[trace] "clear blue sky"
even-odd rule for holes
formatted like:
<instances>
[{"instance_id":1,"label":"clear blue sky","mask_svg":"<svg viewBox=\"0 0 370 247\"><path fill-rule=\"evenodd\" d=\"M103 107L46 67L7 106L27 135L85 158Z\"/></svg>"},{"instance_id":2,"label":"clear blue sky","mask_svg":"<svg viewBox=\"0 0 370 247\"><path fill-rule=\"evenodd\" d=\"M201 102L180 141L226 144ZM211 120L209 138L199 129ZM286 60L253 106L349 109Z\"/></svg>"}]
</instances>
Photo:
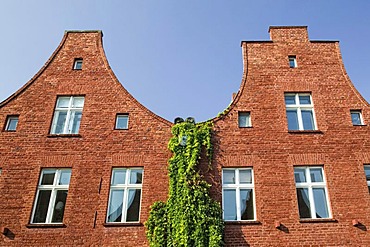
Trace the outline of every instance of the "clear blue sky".
<instances>
[{"instance_id":1,"label":"clear blue sky","mask_svg":"<svg viewBox=\"0 0 370 247\"><path fill-rule=\"evenodd\" d=\"M242 75L242 57L240 45L241 40L269 40L268 27L272 25L307 25L310 40L339 40L346 69L352 81L366 100L370 101L370 0L309 0L260 0L256 1L242 0L116 0L89 0L37 1L1 0L0 5L0 55L0 101L5 99L29 80L43 65L61 41L65 30L104 30L103 42L108 60L117 77L127 90L145 106L157 114L171 121L177 116L185 117L194 116L197 122L206 120L215 116L226 108L230 102L232 93L238 91Z\"/></svg>"}]
</instances>

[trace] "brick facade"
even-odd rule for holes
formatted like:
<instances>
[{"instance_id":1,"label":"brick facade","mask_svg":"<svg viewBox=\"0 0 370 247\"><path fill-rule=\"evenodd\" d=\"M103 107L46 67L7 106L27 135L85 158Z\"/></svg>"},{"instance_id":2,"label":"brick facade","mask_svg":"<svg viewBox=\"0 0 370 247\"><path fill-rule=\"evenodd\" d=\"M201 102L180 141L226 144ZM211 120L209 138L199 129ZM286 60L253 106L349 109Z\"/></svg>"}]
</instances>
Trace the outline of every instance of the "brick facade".
<instances>
[{"instance_id":1,"label":"brick facade","mask_svg":"<svg viewBox=\"0 0 370 247\"><path fill-rule=\"evenodd\" d=\"M117 246L148 246L143 225L148 216L149 207L154 201L166 199L168 191L167 161L171 154L167 149L167 143L171 135L171 123L155 115L134 99L120 84L110 68L102 46L102 33L98 31L70 31L65 33L62 42L42 69L23 87L0 104L0 123L4 126L0 136L0 224L3 233L0 239L0 246L88 245ZM369 116L369 105L356 90L345 72L339 48L339 41L309 41L306 27L270 27L271 41L242 41L244 73L239 91L224 114L214 119L215 134L213 138L215 149L212 171L204 170L206 178L212 185L211 192L215 199L222 202L222 168L252 168L254 177L255 210L256 218L251 221L226 221L225 241L228 246L370 246L370 239L366 228L370 226L370 198L364 171L364 164L370 163ZM113 167L143 167L144 171L140 218L140 223L106 224L111 175ZM72 172L62 225L30 224L41 169L49 167L56 168L72 167ZM293 168L297 166L321 166L324 171L331 215L328 219L300 219ZM85 100L80 128L78 135L50 135L57 96L70 96L84 95ZM284 93L303 93L312 95L317 130L288 131ZM116 130L114 126L117 112L129 114L129 130ZM9 115L19 115L19 122L15 132L5 131L6 120ZM244 128L238 127L238 112L250 112L251 127ZM364 125L354 126L351 121L350 110L361 110ZM82 70L73 70L74 58L83 58ZM288 56L295 56L298 66L294 69L289 67ZM361 223L354 226L353 220Z\"/></svg>"}]
</instances>

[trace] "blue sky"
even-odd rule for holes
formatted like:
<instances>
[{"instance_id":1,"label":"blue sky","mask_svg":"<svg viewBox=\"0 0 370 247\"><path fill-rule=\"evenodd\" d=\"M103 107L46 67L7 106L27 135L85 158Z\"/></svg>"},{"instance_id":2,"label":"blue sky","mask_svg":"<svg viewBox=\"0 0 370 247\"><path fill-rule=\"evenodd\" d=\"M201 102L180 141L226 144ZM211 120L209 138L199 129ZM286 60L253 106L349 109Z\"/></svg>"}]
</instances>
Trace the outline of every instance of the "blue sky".
<instances>
[{"instance_id":1,"label":"blue sky","mask_svg":"<svg viewBox=\"0 0 370 247\"><path fill-rule=\"evenodd\" d=\"M0 5L0 69L0 101L4 100L29 80L43 65L61 41L65 30L104 30L103 43L108 60L117 77L127 90L145 106L157 114L171 121L178 116L185 117L192 116L199 122L215 116L226 108L230 102L232 93L238 91L242 75L242 55L240 45L241 40L269 40L268 27L272 25L307 25L310 40L339 40L345 67L353 83L366 100L370 102L370 16L370 1L366 0L349 1L345 0L285 0L261 0L257 1L241 0L224 1L218 0L139 0L135 1L129 0L73 0L55 1L1 0Z\"/></svg>"}]
</instances>

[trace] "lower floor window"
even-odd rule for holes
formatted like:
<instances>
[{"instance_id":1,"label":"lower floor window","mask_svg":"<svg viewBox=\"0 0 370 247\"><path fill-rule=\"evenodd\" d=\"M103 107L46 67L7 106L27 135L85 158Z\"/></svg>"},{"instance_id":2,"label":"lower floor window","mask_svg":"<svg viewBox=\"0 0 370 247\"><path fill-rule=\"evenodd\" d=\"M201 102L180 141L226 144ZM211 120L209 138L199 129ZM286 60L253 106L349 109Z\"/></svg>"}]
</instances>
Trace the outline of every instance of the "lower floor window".
<instances>
[{"instance_id":1,"label":"lower floor window","mask_svg":"<svg viewBox=\"0 0 370 247\"><path fill-rule=\"evenodd\" d=\"M32 223L62 223L63 219L65 206L68 192L69 182L70 184L71 169L43 169L41 173L36 196L36 200L34 206L32 218Z\"/></svg>"},{"instance_id":2,"label":"lower floor window","mask_svg":"<svg viewBox=\"0 0 370 247\"><path fill-rule=\"evenodd\" d=\"M370 194L370 165L366 165L364 166L366 179L367 180L367 184L369 192Z\"/></svg>"},{"instance_id":3,"label":"lower floor window","mask_svg":"<svg viewBox=\"0 0 370 247\"><path fill-rule=\"evenodd\" d=\"M223 205L223 215L225 221L255 220L254 199L254 189L253 172L251 168L237 168L233 169L225 168L222 172L222 183Z\"/></svg>"},{"instance_id":4,"label":"lower floor window","mask_svg":"<svg viewBox=\"0 0 370 247\"><path fill-rule=\"evenodd\" d=\"M310 218L314 219L319 218L330 218L330 213L328 203L328 196L324 174L323 167L295 167L294 172L296 187L297 198L300 218Z\"/></svg>"},{"instance_id":5,"label":"lower floor window","mask_svg":"<svg viewBox=\"0 0 370 247\"><path fill-rule=\"evenodd\" d=\"M107 218L107 222L138 222L140 214L141 194L142 190L143 168L113 168L110 189L109 202Z\"/></svg>"}]
</instances>

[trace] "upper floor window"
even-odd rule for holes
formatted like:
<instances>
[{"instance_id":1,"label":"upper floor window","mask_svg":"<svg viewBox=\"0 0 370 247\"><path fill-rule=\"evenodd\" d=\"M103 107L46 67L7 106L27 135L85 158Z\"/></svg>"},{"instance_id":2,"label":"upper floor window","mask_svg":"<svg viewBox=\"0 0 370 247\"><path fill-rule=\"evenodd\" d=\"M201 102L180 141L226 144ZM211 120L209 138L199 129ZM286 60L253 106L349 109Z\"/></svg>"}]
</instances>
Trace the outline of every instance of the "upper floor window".
<instances>
[{"instance_id":1,"label":"upper floor window","mask_svg":"<svg viewBox=\"0 0 370 247\"><path fill-rule=\"evenodd\" d=\"M110 189L109 204L107 218L107 222L139 222L141 200L141 196L143 176L143 168L113 168Z\"/></svg>"},{"instance_id":2,"label":"upper floor window","mask_svg":"<svg viewBox=\"0 0 370 247\"><path fill-rule=\"evenodd\" d=\"M366 165L364 166L365 174L366 178L369 192L370 194L370 165Z\"/></svg>"},{"instance_id":3,"label":"upper floor window","mask_svg":"<svg viewBox=\"0 0 370 247\"><path fill-rule=\"evenodd\" d=\"M79 129L81 120L84 103L84 96L62 96L58 97L56 106L51 130L51 134L78 134Z\"/></svg>"},{"instance_id":4,"label":"upper floor window","mask_svg":"<svg viewBox=\"0 0 370 247\"><path fill-rule=\"evenodd\" d=\"M289 64L290 68L295 68L297 67L297 63L296 56L288 56Z\"/></svg>"},{"instance_id":5,"label":"upper floor window","mask_svg":"<svg viewBox=\"0 0 370 247\"><path fill-rule=\"evenodd\" d=\"M363 122L361 111L361 110L352 110L350 111L352 123L354 125L361 125L365 124Z\"/></svg>"},{"instance_id":6,"label":"upper floor window","mask_svg":"<svg viewBox=\"0 0 370 247\"><path fill-rule=\"evenodd\" d=\"M74 60L74 64L73 69L76 70L80 70L82 69L83 59L81 58L77 58Z\"/></svg>"},{"instance_id":7,"label":"upper floor window","mask_svg":"<svg viewBox=\"0 0 370 247\"><path fill-rule=\"evenodd\" d=\"M238 115L238 123L239 127L251 127L251 125L250 112L239 112Z\"/></svg>"},{"instance_id":8,"label":"upper floor window","mask_svg":"<svg viewBox=\"0 0 370 247\"><path fill-rule=\"evenodd\" d=\"M307 93L286 93L285 96L286 111L286 115L288 123L288 130L317 130L315 119L313 106L311 94Z\"/></svg>"},{"instance_id":9,"label":"upper floor window","mask_svg":"<svg viewBox=\"0 0 370 247\"><path fill-rule=\"evenodd\" d=\"M296 187L297 198L300 218L310 218L314 219L319 218L330 218L330 215L328 203L328 195L324 176L324 172L322 167L295 167L294 172Z\"/></svg>"},{"instance_id":10,"label":"upper floor window","mask_svg":"<svg viewBox=\"0 0 370 247\"><path fill-rule=\"evenodd\" d=\"M65 206L67 197L71 174L71 169L43 169L40 178L37 190L36 199L34 206L31 223L62 223L63 219Z\"/></svg>"},{"instance_id":11,"label":"upper floor window","mask_svg":"<svg viewBox=\"0 0 370 247\"><path fill-rule=\"evenodd\" d=\"M5 131L16 131L17 126L19 118L19 116L8 116L6 122Z\"/></svg>"},{"instance_id":12,"label":"upper floor window","mask_svg":"<svg viewBox=\"0 0 370 247\"><path fill-rule=\"evenodd\" d=\"M117 114L116 118L115 129L128 129L128 125L129 115L127 114Z\"/></svg>"},{"instance_id":13,"label":"upper floor window","mask_svg":"<svg viewBox=\"0 0 370 247\"><path fill-rule=\"evenodd\" d=\"M228 221L255 220L254 189L254 185L253 172L252 168L226 168L222 170L222 192L223 214L224 220Z\"/></svg>"}]
</instances>

